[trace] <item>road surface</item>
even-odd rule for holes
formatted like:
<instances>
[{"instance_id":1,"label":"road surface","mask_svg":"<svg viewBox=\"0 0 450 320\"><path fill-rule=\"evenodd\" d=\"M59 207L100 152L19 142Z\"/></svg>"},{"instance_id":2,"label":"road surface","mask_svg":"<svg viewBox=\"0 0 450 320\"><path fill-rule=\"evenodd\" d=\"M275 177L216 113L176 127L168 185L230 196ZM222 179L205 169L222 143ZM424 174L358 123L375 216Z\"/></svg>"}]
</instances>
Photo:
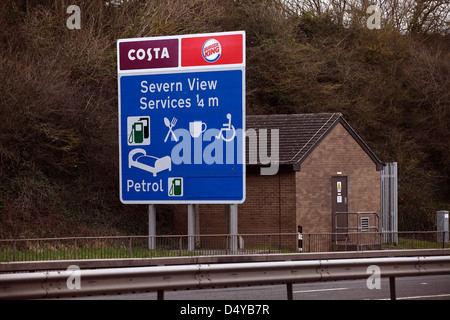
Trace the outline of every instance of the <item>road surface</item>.
<instances>
[{"instance_id":1,"label":"road surface","mask_svg":"<svg viewBox=\"0 0 450 320\"><path fill-rule=\"evenodd\" d=\"M366 280L357 280L335 281L295 284L293 286L293 300L377 300L390 299L389 280L382 277L380 289L368 289ZM167 291L163 294L165 300L275 300L286 300L287 296L286 285L265 285L263 286L239 287L215 289L190 290L174 291ZM450 275L437 275L435 276L401 277L396 278L396 292L397 300L450 300ZM145 293L123 294L109 295L90 297L79 297L70 299L90 299L113 300L156 300L157 297L156 292L147 292Z\"/></svg>"}]
</instances>

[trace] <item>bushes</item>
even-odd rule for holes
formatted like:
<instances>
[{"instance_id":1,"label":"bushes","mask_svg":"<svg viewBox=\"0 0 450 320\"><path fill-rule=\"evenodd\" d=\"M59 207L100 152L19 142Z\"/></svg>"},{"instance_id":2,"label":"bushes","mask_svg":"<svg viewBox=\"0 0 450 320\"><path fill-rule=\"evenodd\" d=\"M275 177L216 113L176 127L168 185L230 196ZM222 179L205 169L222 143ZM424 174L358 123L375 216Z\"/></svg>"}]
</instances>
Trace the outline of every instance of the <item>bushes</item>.
<instances>
[{"instance_id":1,"label":"bushes","mask_svg":"<svg viewBox=\"0 0 450 320\"><path fill-rule=\"evenodd\" d=\"M413 207L417 209L417 224L404 223L402 227L418 229L431 228L433 211L448 206L450 168L449 133L449 61L448 34L401 33L392 22L383 23L383 29L370 30L365 27L365 9L359 7L351 14L336 15L320 1L322 7L307 6L311 1L295 1L295 6L287 7L279 0L251 1L195 0L191 1L171 0L126 1L120 6L105 5L105 1L71 1L81 7L81 30L66 29L67 14L63 2L50 0L7 0L0 3L0 179L0 237L10 237L126 234L147 232L146 206L123 206L118 199L117 110L116 40L120 38L241 30L247 31L247 112L251 114L304 112L343 112L345 117L382 160L399 162L400 182L400 221L407 221ZM160 223L170 230L170 223L162 218ZM169 206L160 213L173 214Z\"/></svg>"}]
</instances>

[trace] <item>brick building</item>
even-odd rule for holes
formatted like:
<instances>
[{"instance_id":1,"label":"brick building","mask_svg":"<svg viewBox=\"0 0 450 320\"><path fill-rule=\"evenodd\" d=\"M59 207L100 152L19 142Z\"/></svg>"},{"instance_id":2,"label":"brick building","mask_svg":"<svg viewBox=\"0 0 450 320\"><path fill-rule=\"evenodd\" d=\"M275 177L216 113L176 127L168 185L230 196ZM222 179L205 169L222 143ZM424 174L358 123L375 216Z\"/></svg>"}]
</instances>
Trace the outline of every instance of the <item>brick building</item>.
<instances>
[{"instance_id":1,"label":"brick building","mask_svg":"<svg viewBox=\"0 0 450 320\"><path fill-rule=\"evenodd\" d=\"M352 227L351 217L342 215L336 219L335 212L354 212L371 211L380 212L380 171L383 165L375 155L339 113L320 113L315 114L263 115L247 116L246 121L247 134L251 129L259 135L266 129L269 142L267 149L271 151L270 133L277 128L279 135L279 157L277 174L261 176L260 149L247 146L246 201L238 206L238 234L295 233L298 225L302 225L304 233L336 232L336 221L339 227ZM199 205L198 209L199 213L197 225L200 234L227 234L229 229L229 205ZM175 234L186 234L186 206L177 206L175 217ZM249 163L249 159L258 159L256 163ZM378 223L371 216L371 224Z\"/></svg>"}]
</instances>

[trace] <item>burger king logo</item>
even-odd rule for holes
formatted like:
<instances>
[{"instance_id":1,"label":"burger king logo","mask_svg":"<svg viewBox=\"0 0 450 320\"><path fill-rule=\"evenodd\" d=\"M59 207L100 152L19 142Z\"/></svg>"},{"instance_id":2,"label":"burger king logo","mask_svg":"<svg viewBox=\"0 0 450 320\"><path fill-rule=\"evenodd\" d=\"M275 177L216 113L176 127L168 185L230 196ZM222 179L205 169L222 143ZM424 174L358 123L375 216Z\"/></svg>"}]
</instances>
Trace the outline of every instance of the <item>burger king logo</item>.
<instances>
[{"instance_id":1,"label":"burger king logo","mask_svg":"<svg viewBox=\"0 0 450 320\"><path fill-rule=\"evenodd\" d=\"M215 39L209 39L203 44L202 51L202 55L204 59L208 62L212 63L216 61L220 58L222 51L222 49L220 43Z\"/></svg>"}]
</instances>

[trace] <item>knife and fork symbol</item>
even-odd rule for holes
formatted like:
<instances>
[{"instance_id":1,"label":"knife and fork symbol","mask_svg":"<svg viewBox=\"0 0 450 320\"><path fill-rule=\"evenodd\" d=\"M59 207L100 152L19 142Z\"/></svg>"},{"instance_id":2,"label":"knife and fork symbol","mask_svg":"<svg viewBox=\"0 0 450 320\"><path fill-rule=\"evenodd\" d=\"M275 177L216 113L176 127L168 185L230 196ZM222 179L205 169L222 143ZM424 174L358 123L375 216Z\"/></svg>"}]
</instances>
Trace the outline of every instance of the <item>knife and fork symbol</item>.
<instances>
[{"instance_id":1,"label":"knife and fork symbol","mask_svg":"<svg viewBox=\"0 0 450 320\"><path fill-rule=\"evenodd\" d=\"M164 123L169 129L169 130L165 138L164 142L166 142L170 134L172 134L173 139L177 142L178 142L178 140L172 129L176 124L177 122L177 118L173 117L171 122L166 116L164 119Z\"/></svg>"}]
</instances>

